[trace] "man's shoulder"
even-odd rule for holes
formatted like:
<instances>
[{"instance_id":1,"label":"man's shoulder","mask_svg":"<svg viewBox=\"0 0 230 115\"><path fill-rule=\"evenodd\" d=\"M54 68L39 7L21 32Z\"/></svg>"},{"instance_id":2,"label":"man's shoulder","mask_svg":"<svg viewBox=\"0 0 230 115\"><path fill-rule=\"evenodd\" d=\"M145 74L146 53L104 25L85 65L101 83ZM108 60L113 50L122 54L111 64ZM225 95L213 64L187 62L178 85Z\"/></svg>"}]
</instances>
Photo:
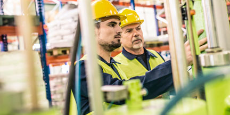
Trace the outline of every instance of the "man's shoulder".
<instances>
[{"instance_id":1,"label":"man's shoulder","mask_svg":"<svg viewBox=\"0 0 230 115\"><path fill-rule=\"evenodd\" d=\"M156 53L158 52L152 49L146 49L147 51L152 53Z\"/></svg>"},{"instance_id":2,"label":"man's shoulder","mask_svg":"<svg viewBox=\"0 0 230 115\"><path fill-rule=\"evenodd\" d=\"M158 56L162 56L159 54L160 53L156 51L151 49L145 49L150 53L147 53L151 55L152 54L156 56L157 57Z\"/></svg>"}]
</instances>

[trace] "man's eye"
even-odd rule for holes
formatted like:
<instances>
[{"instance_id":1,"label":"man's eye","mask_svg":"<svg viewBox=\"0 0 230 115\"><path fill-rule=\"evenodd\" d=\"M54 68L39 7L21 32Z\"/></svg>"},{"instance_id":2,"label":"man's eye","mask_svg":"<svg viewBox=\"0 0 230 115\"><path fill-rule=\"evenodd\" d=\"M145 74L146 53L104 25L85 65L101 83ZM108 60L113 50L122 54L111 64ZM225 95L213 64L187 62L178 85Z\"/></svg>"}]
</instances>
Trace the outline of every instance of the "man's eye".
<instances>
[{"instance_id":1,"label":"man's eye","mask_svg":"<svg viewBox=\"0 0 230 115\"><path fill-rule=\"evenodd\" d=\"M141 28L137 28L136 30L141 30Z\"/></svg>"},{"instance_id":2,"label":"man's eye","mask_svg":"<svg viewBox=\"0 0 230 115\"><path fill-rule=\"evenodd\" d=\"M113 27L117 26L115 25L117 24L111 24L108 26Z\"/></svg>"},{"instance_id":3,"label":"man's eye","mask_svg":"<svg viewBox=\"0 0 230 115\"><path fill-rule=\"evenodd\" d=\"M132 30L128 30L125 32L129 33L133 31Z\"/></svg>"}]
</instances>

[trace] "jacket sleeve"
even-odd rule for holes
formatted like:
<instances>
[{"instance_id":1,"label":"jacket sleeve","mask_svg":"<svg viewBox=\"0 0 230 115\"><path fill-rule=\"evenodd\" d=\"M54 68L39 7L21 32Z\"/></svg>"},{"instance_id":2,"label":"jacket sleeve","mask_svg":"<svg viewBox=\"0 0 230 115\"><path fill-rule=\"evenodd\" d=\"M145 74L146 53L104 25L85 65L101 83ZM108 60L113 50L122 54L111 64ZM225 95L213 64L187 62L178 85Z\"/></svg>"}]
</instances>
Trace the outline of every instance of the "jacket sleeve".
<instances>
[{"instance_id":1,"label":"jacket sleeve","mask_svg":"<svg viewBox=\"0 0 230 115\"><path fill-rule=\"evenodd\" d=\"M138 76L130 79L140 79L143 86L145 88L148 90L148 95L143 98L144 99L151 99L157 97L159 95L164 93L170 89L173 88L173 79L172 74L171 61L167 61L159 65L153 69L147 72L146 72L145 76Z\"/></svg>"}]
</instances>

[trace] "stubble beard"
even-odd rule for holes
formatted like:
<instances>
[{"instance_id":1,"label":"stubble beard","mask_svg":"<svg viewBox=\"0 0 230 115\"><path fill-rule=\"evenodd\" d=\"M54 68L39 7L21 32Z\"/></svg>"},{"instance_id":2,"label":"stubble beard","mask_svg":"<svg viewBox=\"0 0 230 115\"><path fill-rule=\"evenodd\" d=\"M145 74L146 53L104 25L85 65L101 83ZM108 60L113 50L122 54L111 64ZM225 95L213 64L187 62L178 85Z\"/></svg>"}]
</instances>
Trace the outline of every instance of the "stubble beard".
<instances>
[{"instance_id":1,"label":"stubble beard","mask_svg":"<svg viewBox=\"0 0 230 115\"><path fill-rule=\"evenodd\" d=\"M102 46L104 50L109 51L107 52L112 52L113 51L121 46L120 40L118 40L118 43L115 43L113 40L110 44L108 43L101 43L100 46Z\"/></svg>"}]
</instances>

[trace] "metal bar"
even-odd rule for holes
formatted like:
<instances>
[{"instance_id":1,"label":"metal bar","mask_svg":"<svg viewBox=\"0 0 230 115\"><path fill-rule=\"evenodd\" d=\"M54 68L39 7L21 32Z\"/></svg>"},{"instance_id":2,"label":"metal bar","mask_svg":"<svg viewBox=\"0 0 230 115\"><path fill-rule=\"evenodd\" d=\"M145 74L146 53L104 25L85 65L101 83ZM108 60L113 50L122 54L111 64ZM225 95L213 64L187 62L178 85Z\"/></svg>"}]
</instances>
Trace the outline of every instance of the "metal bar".
<instances>
[{"instance_id":1,"label":"metal bar","mask_svg":"<svg viewBox=\"0 0 230 115\"><path fill-rule=\"evenodd\" d=\"M59 12L62 8L62 0L60 0L59 8Z\"/></svg>"},{"instance_id":2,"label":"metal bar","mask_svg":"<svg viewBox=\"0 0 230 115\"><path fill-rule=\"evenodd\" d=\"M153 5L154 13L155 22L156 26L156 31L158 37L159 35L159 29L157 17L157 12L156 5Z\"/></svg>"},{"instance_id":3,"label":"metal bar","mask_svg":"<svg viewBox=\"0 0 230 115\"><path fill-rule=\"evenodd\" d=\"M30 92L31 100L31 109L34 110L38 110L39 108L38 99L38 95L36 79L35 66L34 61L34 57L32 47L32 37L31 32L32 34L32 29L33 23L31 15L29 15L29 11L27 9L28 4L29 6L29 1L22 0L22 9L25 15L21 17L20 16L18 20L16 20L19 26L19 32L22 34L25 41L26 51L25 49L26 54L27 66L26 64L28 76L28 84ZM23 22L25 23L22 23Z\"/></svg>"},{"instance_id":4,"label":"metal bar","mask_svg":"<svg viewBox=\"0 0 230 115\"><path fill-rule=\"evenodd\" d=\"M7 36L8 35L4 34L2 36L1 34L2 43L3 47L1 48L3 48L2 51L8 51L8 47Z\"/></svg>"},{"instance_id":5,"label":"metal bar","mask_svg":"<svg viewBox=\"0 0 230 115\"><path fill-rule=\"evenodd\" d=\"M217 39L217 35L216 35L217 33L215 25L216 25L214 20L213 13L213 1L211 0L202 0L203 7L205 20L206 20L205 22L205 26L207 34L208 47L211 49L211 48L215 48L219 47Z\"/></svg>"},{"instance_id":6,"label":"metal bar","mask_svg":"<svg viewBox=\"0 0 230 115\"><path fill-rule=\"evenodd\" d=\"M2 51L8 51L8 47L7 36L6 34L2 35L1 34L2 46L3 44ZM0 0L0 15L4 15L3 5L4 7L3 3L3 0Z\"/></svg>"},{"instance_id":7,"label":"metal bar","mask_svg":"<svg viewBox=\"0 0 230 115\"><path fill-rule=\"evenodd\" d=\"M190 11L189 0L186 0L187 15L188 19L188 29L187 30L189 31L188 34L191 39L189 39L190 41L190 45L192 53L193 61L193 70L196 77L198 74L198 69L197 71L198 67L198 64L196 55L197 53L196 52L194 38L192 25Z\"/></svg>"},{"instance_id":8,"label":"metal bar","mask_svg":"<svg viewBox=\"0 0 230 115\"><path fill-rule=\"evenodd\" d=\"M164 0L164 4L165 8L166 18L168 23L167 25L169 37L169 43L171 59L172 67L173 79L174 83L174 87L177 93L181 88L181 84L180 86L181 83L180 82L178 69L177 62L178 64L177 59L176 50L175 45L176 47L174 40L174 33L172 27L172 23L173 23L171 18L171 14L169 4L169 0Z\"/></svg>"},{"instance_id":9,"label":"metal bar","mask_svg":"<svg viewBox=\"0 0 230 115\"><path fill-rule=\"evenodd\" d=\"M98 64L97 63L97 51L95 34L94 27L95 27L94 24L92 14L91 4L91 0L79 0L79 5L80 21L82 33L82 39L86 41L84 41L85 45L85 50L87 57L87 61L86 66L88 90L89 92L89 97L91 108L94 112L94 115L103 115L103 95L101 89L102 82Z\"/></svg>"},{"instance_id":10,"label":"metal bar","mask_svg":"<svg viewBox=\"0 0 230 115\"><path fill-rule=\"evenodd\" d=\"M229 21L227 9L226 2L225 0L210 0L213 1L213 10L212 8L213 13L213 17L215 22L215 26L217 34L216 34L217 36L218 44L223 50L227 50L230 51L230 47L229 42L230 44L230 39L229 32L230 34Z\"/></svg>"},{"instance_id":11,"label":"metal bar","mask_svg":"<svg viewBox=\"0 0 230 115\"><path fill-rule=\"evenodd\" d=\"M174 78L177 79L178 79L180 84L177 84L180 88L185 86L187 84L188 80L187 65L185 53L184 42L181 28L182 26L182 20L181 13L179 5L179 1L177 0L167 0L169 9L167 10L170 12L166 13L171 15L171 20L168 20L168 22L171 21L171 28L173 32L173 37L172 35L175 50L174 55L176 55L175 60L176 58L176 62L175 67L177 67L177 71L179 76L174 76L178 78Z\"/></svg>"},{"instance_id":12,"label":"metal bar","mask_svg":"<svg viewBox=\"0 0 230 115\"><path fill-rule=\"evenodd\" d=\"M134 0L130 0L131 9L135 10L135 1Z\"/></svg>"},{"instance_id":13,"label":"metal bar","mask_svg":"<svg viewBox=\"0 0 230 115\"><path fill-rule=\"evenodd\" d=\"M40 47L41 60L42 64L43 72L43 80L45 81L46 91L46 98L47 98L49 102L49 106L52 107L51 91L50 90L49 75L49 67L47 66L46 57L46 44L47 42L46 33L43 27L42 25L43 35L39 35ZM37 11L37 13L40 17L40 21L42 24L43 25L45 24L44 5L43 0L37 0L36 5L37 3L36 8L39 8L35 11Z\"/></svg>"},{"instance_id":14,"label":"metal bar","mask_svg":"<svg viewBox=\"0 0 230 115\"><path fill-rule=\"evenodd\" d=\"M75 69L76 73L75 71L75 84L76 82L75 87L76 91L75 89L75 94L77 98L76 97L77 107L77 111L78 115L82 114L81 113L81 82L80 73L81 75L80 71L81 73L80 63L77 63ZM81 36L79 36L78 48L76 58L76 60L80 60L81 56L81 42L82 44L81 40Z\"/></svg>"},{"instance_id":15,"label":"metal bar","mask_svg":"<svg viewBox=\"0 0 230 115\"><path fill-rule=\"evenodd\" d=\"M0 0L0 15L3 15L4 14L3 5L4 7L3 3L3 0Z\"/></svg>"}]
</instances>

